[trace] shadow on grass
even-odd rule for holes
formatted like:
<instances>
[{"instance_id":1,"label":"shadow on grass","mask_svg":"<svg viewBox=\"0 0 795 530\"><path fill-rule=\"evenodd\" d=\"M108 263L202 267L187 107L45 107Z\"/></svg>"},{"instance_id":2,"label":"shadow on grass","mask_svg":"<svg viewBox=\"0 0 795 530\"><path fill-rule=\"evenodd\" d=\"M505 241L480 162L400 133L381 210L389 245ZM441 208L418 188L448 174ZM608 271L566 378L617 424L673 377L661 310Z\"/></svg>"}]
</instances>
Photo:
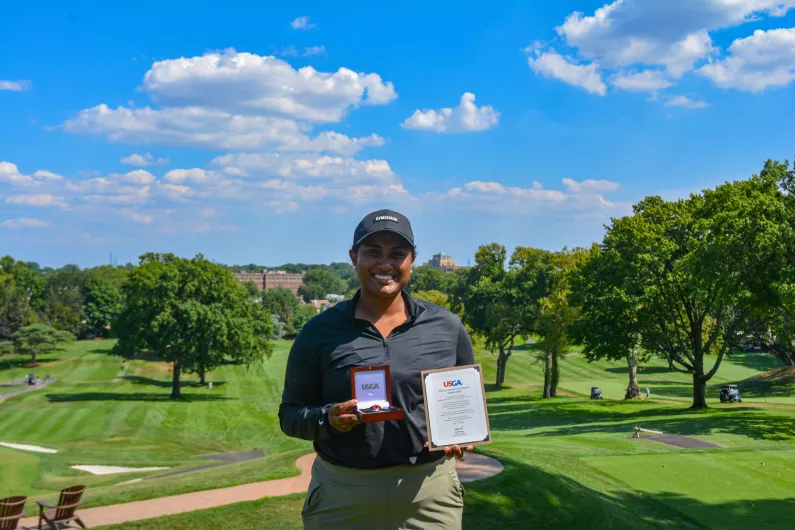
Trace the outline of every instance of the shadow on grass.
<instances>
[{"instance_id":1,"label":"shadow on grass","mask_svg":"<svg viewBox=\"0 0 795 530\"><path fill-rule=\"evenodd\" d=\"M502 387L498 388L496 384L492 383L485 383L484 381L484 388L487 393L492 392L494 392L504 390L511 390L512 388L511 386L507 385L502 385Z\"/></svg>"},{"instance_id":2,"label":"shadow on grass","mask_svg":"<svg viewBox=\"0 0 795 530\"><path fill-rule=\"evenodd\" d=\"M735 501L716 504L705 503L693 498L673 493L662 493L654 495L655 499L685 515L692 517L712 528L718 528L722 530L769 529L781 529L790 527L795 519L795 496L784 499L764 499ZM637 496L633 495L621 495L621 503L636 502Z\"/></svg>"},{"instance_id":3,"label":"shadow on grass","mask_svg":"<svg viewBox=\"0 0 795 530\"><path fill-rule=\"evenodd\" d=\"M665 374L673 372L669 368L660 366L648 366L644 367L638 367L638 376L657 374ZM617 374L623 374L628 375L629 368L626 366L622 366L620 367L610 367L605 369L606 372Z\"/></svg>"},{"instance_id":4,"label":"shadow on grass","mask_svg":"<svg viewBox=\"0 0 795 530\"><path fill-rule=\"evenodd\" d=\"M698 525L656 502L648 496L630 495L623 497L612 497L590 488L566 476L550 473L542 469L509 459L499 458L505 467L502 473L490 479L466 484L464 519L464 529L584 528L697 528Z\"/></svg>"},{"instance_id":5,"label":"shadow on grass","mask_svg":"<svg viewBox=\"0 0 795 530\"><path fill-rule=\"evenodd\" d=\"M707 435L734 434L760 440L783 441L795 439L795 417L765 412L755 408L741 406L734 408L709 409L697 411L673 408L646 401L637 402L638 407L628 412L626 404L619 401L581 402L563 401L529 401L525 398L506 398L501 401L489 400L490 427L494 430L522 430L543 427L548 429L541 432L531 432L527 436L540 437L578 435L593 433L631 433L635 425L641 424L645 428L679 435Z\"/></svg>"},{"instance_id":6,"label":"shadow on grass","mask_svg":"<svg viewBox=\"0 0 795 530\"><path fill-rule=\"evenodd\" d=\"M769 529L788 528L795 516L795 498L761 500L706 504L697 499L673 493L654 495L624 491L611 495L590 488L571 478L516 461L499 457L505 468L503 472L491 479L466 484L464 528L480 529L571 528L672 528Z\"/></svg>"},{"instance_id":7,"label":"shadow on grass","mask_svg":"<svg viewBox=\"0 0 795 530\"><path fill-rule=\"evenodd\" d=\"M161 388L171 388L172 384L171 380L161 380L140 376L132 375L130 376L124 376L119 379L131 382L136 385L140 385L153 386ZM184 388L202 388L206 387L206 384L202 384L197 381L181 381L180 386ZM213 386L218 387L227 384L223 381L213 381Z\"/></svg>"},{"instance_id":8,"label":"shadow on grass","mask_svg":"<svg viewBox=\"0 0 795 530\"><path fill-rule=\"evenodd\" d=\"M223 396L188 394L183 394L181 398L172 400L169 393L148 393L140 392L136 393L110 392L83 392L85 393L61 394L47 394L46 396L49 402L54 403L84 402L105 401L134 402L210 402L234 400L237 398L230 398Z\"/></svg>"},{"instance_id":9,"label":"shadow on grass","mask_svg":"<svg viewBox=\"0 0 795 530\"><path fill-rule=\"evenodd\" d=\"M725 357L735 364L754 369L761 372L771 370L784 365L770 353L760 352L748 352L737 350L730 351Z\"/></svg>"}]
</instances>

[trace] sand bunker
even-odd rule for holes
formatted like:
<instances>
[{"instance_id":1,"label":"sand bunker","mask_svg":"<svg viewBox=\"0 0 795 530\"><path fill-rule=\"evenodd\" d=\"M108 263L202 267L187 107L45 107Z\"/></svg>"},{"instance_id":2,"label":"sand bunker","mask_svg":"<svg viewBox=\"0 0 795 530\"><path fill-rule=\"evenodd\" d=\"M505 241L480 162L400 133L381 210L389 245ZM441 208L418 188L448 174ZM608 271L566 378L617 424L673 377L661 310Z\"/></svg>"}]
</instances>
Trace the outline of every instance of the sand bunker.
<instances>
[{"instance_id":1,"label":"sand bunker","mask_svg":"<svg viewBox=\"0 0 795 530\"><path fill-rule=\"evenodd\" d=\"M57 453L57 450L42 447L33 445L0 442L0 446L26 451L52 454Z\"/></svg>"},{"instance_id":2,"label":"sand bunker","mask_svg":"<svg viewBox=\"0 0 795 530\"><path fill-rule=\"evenodd\" d=\"M83 471L96 475L103 475L123 473L146 472L167 469L169 467L148 467L138 468L115 466L89 465L79 465L70 467L73 469Z\"/></svg>"}]
</instances>

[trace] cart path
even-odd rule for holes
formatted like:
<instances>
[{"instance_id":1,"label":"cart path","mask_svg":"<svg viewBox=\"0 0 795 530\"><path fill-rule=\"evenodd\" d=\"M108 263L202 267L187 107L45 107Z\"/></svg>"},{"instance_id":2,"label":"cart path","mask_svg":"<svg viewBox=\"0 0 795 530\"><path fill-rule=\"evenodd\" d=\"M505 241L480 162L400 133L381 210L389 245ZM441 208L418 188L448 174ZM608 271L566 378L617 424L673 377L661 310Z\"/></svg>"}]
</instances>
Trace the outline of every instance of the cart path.
<instances>
[{"instance_id":1,"label":"cart path","mask_svg":"<svg viewBox=\"0 0 795 530\"><path fill-rule=\"evenodd\" d=\"M299 458L296 463L301 475L293 477L171 496L93 508L78 510L79 515L87 527L91 528L128 522L205 509L247 501L253 501L265 497L274 497L306 492L309 484L312 465L316 456L313 452ZM486 456L472 453L465 455L465 459L457 461L457 468L462 482L469 482L490 477L499 473L504 468L498 461ZM20 528L30 530L38 526L38 515L20 520Z\"/></svg>"},{"instance_id":2,"label":"cart path","mask_svg":"<svg viewBox=\"0 0 795 530\"><path fill-rule=\"evenodd\" d=\"M4 393L0 393L0 403L7 399L20 395L31 392L39 390L46 387L55 382L56 380L52 379L46 382L42 382L35 385L24 385L24 388L20 390L19 389L11 391ZM14 388L14 386L9 386L7 387L1 387L4 388ZM18 387L23 385L14 385Z\"/></svg>"}]
</instances>

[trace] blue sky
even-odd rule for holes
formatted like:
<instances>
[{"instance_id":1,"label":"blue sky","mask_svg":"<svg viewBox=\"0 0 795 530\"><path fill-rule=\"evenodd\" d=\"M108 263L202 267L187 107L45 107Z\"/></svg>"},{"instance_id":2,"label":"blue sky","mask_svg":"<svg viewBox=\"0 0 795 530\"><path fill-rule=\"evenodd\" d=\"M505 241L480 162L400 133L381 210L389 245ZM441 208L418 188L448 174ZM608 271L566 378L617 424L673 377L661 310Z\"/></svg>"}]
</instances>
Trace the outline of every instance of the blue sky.
<instances>
[{"instance_id":1,"label":"blue sky","mask_svg":"<svg viewBox=\"0 0 795 530\"><path fill-rule=\"evenodd\" d=\"M441 249L465 264L480 244L492 242L554 249L600 241L605 223L648 194L673 198L755 173L766 158L792 159L795 146L795 0L617 0L553 2L446 2L398 3L346 2L344 9L326 2L68 2L7 2L0 10L0 215L0 253L49 265L106 263L112 251L122 263L147 251L168 251L188 256L199 253L226 263L326 262L344 260L355 224L367 211L392 207L412 218L422 261Z\"/></svg>"}]
</instances>

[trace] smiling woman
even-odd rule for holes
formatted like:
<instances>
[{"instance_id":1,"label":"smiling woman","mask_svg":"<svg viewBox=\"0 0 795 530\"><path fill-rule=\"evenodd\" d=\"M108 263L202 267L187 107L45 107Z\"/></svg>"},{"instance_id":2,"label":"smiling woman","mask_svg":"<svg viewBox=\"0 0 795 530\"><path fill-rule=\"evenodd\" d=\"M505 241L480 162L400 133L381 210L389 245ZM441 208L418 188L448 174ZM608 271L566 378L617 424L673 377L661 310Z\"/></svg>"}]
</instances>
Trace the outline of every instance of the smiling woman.
<instances>
[{"instance_id":1,"label":"smiling woman","mask_svg":"<svg viewBox=\"0 0 795 530\"><path fill-rule=\"evenodd\" d=\"M454 457L462 457L462 448L456 445L437 452L429 452L420 371L473 364L474 358L470 340L459 318L445 309L415 298L405 292L417 252L409 219L394 211L382 210L367 215L356 228L349 254L361 286L353 299L334 306L306 324L293 345L287 364L284 393L279 413L282 430L290 436L313 441L318 454L302 513L305 528L395 528L456 529L462 527L463 489L456 472ZM352 399L351 372L388 365L387 387L391 389L390 404L406 412L400 420L364 422L362 415L369 404ZM370 379L361 389L372 389Z\"/></svg>"}]
</instances>

